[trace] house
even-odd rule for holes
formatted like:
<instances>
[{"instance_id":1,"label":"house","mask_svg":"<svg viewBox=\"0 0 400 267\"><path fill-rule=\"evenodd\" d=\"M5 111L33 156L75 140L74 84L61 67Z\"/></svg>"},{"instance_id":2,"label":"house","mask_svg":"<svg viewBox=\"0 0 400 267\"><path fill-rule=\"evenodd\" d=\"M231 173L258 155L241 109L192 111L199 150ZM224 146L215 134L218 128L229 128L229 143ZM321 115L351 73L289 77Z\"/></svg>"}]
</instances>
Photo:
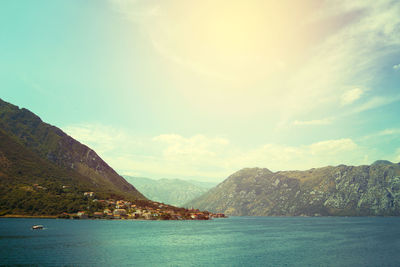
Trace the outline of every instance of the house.
<instances>
[{"instance_id":1,"label":"house","mask_svg":"<svg viewBox=\"0 0 400 267\"><path fill-rule=\"evenodd\" d=\"M201 220L208 220L209 218L208 214L201 213L197 213L196 215L196 219Z\"/></svg>"},{"instance_id":2,"label":"house","mask_svg":"<svg viewBox=\"0 0 400 267\"><path fill-rule=\"evenodd\" d=\"M94 192L84 192L84 196L91 197L93 197L94 196Z\"/></svg>"},{"instance_id":3,"label":"house","mask_svg":"<svg viewBox=\"0 0 400 267\"><path fill-rule=\"evenodd\" d=\"M86 211L79 211L77 214L77 216L81 219L88 219L88 215L84 212Z\"/></svg>"},{"instance_id":4,"label":"house","mask_svg":"<svg viewBox=\"0 0 400 267\"><path fill-rule=\"evenodd\" d=\"M45 190L48 188L38 185L40 184L35 184L32 186L36 188L34 189L40 189Z\"/></svg>"},{"instance_id":5,"label":"house","mask_svg":"<svg viewBox=\"0 0 400 267\"><path fill-rule=\"evenodd\" d=\"M142 216L142 210L139 209L137 210L132 214L136 217L135 218L141 217L139 216Z\"/></svg>"},{"instance_id":6,"label":"house","mask_svg":"<svg viewBox=\"0 0 400 267\"><path fill-rule=\"evenodd\" d=\"M94 212L93 214L94 218L102 218L104 214L102 213L104 212Z\"/></svg>"},{"instance_id":7,"label":"house","mask_svg":"<svg viewBox=\"0 0 400 267\"><path fill-rule=\"evenodd\" d=\"M177 213L176 214L174 210L167 210L165 211L164 212L164 213L169 214L171 216L179 215Z\"/></svg>"},{"instance_id":8,"label":"house","mask_svg":"<svg viewBox=\"0 0 400 267\"><path fill-rule=\"evenodd\" d=\"M116 202L116 208L118 209L122 209L126 207L129 207L125 201L123 200L119 200L117 201Z\"/></svg>"},{"instance_id":9,"label":"house","mask_svg":"<svg viewBox=\"0 0 400 267\"><path fill-rule=\"evenodd\" d=\"M127 215L127 211L124 209L115 209L113 213L115 215Z\"/></svg>"},{"instance_id":10,"label":"house","mask_svg":"<svg viewBox=\"0 0 400 267\"><path fill-rule=\"evenodd\" d=\"M111 210L109 209L104 209L103 213L106 214L111 213Z\"/></svg>"},{"instance_id":11,"label":"house","mask_svg":"<svg viewBox=\"0 0 400 267\"><path fill-rule=\"evenodd\" d=\"M151 213L145 213L141 215L147 220L150 220L151 218Z\"/></svg>"}]
</instances>

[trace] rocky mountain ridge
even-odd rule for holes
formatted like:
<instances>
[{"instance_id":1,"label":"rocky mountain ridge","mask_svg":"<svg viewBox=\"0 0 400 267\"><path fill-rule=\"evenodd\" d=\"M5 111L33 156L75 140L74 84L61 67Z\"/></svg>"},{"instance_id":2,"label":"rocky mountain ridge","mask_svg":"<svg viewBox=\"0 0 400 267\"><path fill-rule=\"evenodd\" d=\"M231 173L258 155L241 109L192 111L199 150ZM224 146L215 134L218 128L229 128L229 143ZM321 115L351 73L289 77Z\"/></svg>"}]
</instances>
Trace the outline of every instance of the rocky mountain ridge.
<instances>
[{"instance_id":1,"label":"rocky mountain ridge","mask_svg":"<svg viewBox=\"0 0 400 267\"><path fill-rule=\"evenodd\" d=\"M355 166L340 165L335 167L331 166L303 171L286 171L272 172L268 169L254 168L243 169L229 176L225 181L198 198L188 203L196 208L205 209L215 212L222 212L229 215L246 216L346 216L400 216L400 165L385 161L377 161L371 165Z\"/></svg>"}]
</instances>

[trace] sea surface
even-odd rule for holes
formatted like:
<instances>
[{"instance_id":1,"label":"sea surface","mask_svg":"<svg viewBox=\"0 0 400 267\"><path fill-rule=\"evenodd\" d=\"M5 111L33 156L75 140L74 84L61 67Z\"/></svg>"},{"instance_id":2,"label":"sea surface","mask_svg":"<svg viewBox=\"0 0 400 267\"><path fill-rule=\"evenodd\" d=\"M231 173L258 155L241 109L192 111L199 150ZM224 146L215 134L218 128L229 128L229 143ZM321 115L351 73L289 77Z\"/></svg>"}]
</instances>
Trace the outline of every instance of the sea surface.
<instances>
[{"instance_id":1,"label":"sea surface","mask_svg":"<svg viewBox=\"0 0 400 267\"><path fill-rule=\"evenodd\" d=\"M231 217L227 219L216 219L209 221L170 221L88 220L37 219L0 219L0 265L76 266L400 266L400 218L390 217ZM33 224L45 225L45 230L30 230Z\"/></svg>"}]
</instances>

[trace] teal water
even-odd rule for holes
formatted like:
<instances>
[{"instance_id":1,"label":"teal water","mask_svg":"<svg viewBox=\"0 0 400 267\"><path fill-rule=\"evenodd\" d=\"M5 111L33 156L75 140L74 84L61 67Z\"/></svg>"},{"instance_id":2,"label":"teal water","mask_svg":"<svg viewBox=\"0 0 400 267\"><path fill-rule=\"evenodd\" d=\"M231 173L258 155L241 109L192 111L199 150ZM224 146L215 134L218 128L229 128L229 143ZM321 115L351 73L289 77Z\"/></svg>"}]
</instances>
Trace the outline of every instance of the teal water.
<instances>
[{"instance_id":1,"label":"teal water","mask_svg":"<svg viewBox=\"0 0 400 267\"><path fill-rule=\"evenodd\" d=\"M370 217L359 218L355 217L317 217L313 218L295 217L233 217L226 219L218 219L210 221L128 221L29 219L0 219L0 265L23 265L28 264L50 266L400 266L400 218ZM41 223L47 229L33 231L30 226Z\"/></svg>"}]
</instances>

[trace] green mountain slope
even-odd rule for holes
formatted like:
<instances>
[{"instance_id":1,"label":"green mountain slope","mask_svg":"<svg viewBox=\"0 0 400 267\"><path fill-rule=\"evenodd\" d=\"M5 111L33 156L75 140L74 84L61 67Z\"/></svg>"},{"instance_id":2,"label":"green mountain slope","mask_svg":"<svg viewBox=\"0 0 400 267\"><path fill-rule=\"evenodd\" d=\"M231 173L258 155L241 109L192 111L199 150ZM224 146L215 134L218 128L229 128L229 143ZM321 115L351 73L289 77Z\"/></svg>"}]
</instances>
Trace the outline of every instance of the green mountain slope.
<instances>
[{"instance_id":1,"label":"green mountain slope","mask_svg":"<svg viewBox=\"0 0 400 267\"><path fill-rule=\"evenodd\" d=\"M201 195L213 186L207 186L210 184L200 182L196 184L196 182L180 180L181 179L163 179L157 180L146 178L140 177L124 176L126 179L128 181L135 185L138 190L144 194L147 198L172 205L178 206L182 206L189 201Z\"/></svg>"},{"instance_id":2,"label":"green mountain slope","mask_svg":"<svg viewBox=\"0 0 400 267\"><path fill-rule=\"evenodd\" d=\"M370 166L347 166L343 165L313 169L305 171L288 171L272 172L267 169L253 168L243 169L229 176L225 181L198 198L187 204L196 208L205 209L215 212L222 212L229 215L246 216L266 216L271 215L294 216L305 215L309 216L320 215L379 216L377 215L400 216L400 165L385 161L378 161Z\"/></svg>"},{"instance_id":3,"label":"green mountain slope","mask_svg":"<svg viewBox=\"0 0 400 267\"><path fill-rule=\"evenodd\" d=\"M107 190L124 194L130 198L145 199L145 197L123 178L119 175L91 149L77 141L63 132L62 130L58 128L43 122L40 118L28 110L23 108L21 109L0 99L0 128L3 132L16 140L26 148L33 152L42 159L53 163L61 168L68 170L72 170L87 178L93 187L100 188L107 188Z\"/></svg>"},{"instance_id":4,"label":"green mountain slope","mask_svg":"<svg viewBox=\"0 0 400 267\"><path fill-rule=\"evenodd\" d=\"M55 215L64 212L75 212L88 206L88 201L82 197L84 191L95 191L98 197L115 196L118 192L97 186L92 184L91 179L80 174L72 170L64 169L46 160L42 159L37 155L19 143L17 139L9 136L0 129L0 215L8 214L47 215Z\"/></svg>"}]
</instances>

